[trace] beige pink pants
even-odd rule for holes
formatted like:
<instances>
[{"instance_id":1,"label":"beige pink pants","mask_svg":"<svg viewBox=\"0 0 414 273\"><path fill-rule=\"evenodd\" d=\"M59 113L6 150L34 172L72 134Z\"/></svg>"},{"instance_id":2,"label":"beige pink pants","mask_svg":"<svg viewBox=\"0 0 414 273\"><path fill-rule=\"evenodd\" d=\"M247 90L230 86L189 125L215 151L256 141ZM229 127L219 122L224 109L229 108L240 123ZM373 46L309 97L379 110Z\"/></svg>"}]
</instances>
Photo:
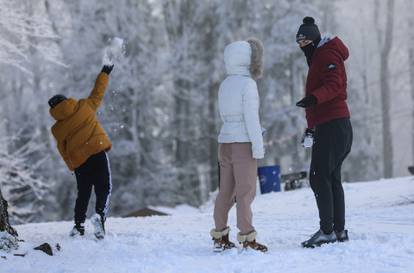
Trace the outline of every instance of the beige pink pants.
<instances>
[{"instance_id":1,"label":"beige pink pants","mask_svg":"<svg viewBox=\"0 0 414 273\"><path fill-rule=\"evenodd\" d=\"M227 225L229 211L236 201L237 215L237 226L242 234L246 234L254 230L252 223L252 216L251 205L256 194L257 162L252 156L252 152L251 143L221 143L219 147L218 155L220 168L220 189L215 203L214 214L215 226L216 230L223 230Z\"/></svg>"}]
</instances>

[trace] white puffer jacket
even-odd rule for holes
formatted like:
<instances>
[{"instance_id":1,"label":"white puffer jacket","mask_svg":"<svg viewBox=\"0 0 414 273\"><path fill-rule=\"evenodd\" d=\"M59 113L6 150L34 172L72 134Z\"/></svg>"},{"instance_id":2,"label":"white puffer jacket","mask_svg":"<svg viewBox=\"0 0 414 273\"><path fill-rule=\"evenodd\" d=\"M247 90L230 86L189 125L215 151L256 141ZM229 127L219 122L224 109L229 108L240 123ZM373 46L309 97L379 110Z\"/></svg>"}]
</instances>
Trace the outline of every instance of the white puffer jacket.
<instances>
[{"instance_id":1,"label":"white puffer jacket","mask_svg":"<svg viewBox=\"0 0 414 273\"><path fill-rule=\"evenodd\" d=\"M230 44L225 48L224 55L225 65L228 76L221 84L219 90L218 100L220 116L223 123L218 139L218 143L251 142L252 144L253 158L259 159L264 157L263 139L259 116L259 97L256 82L251 78L249 69L251 61L251 47L249 43L245 41L238 41Z\"/></svg>"}]
</instances>

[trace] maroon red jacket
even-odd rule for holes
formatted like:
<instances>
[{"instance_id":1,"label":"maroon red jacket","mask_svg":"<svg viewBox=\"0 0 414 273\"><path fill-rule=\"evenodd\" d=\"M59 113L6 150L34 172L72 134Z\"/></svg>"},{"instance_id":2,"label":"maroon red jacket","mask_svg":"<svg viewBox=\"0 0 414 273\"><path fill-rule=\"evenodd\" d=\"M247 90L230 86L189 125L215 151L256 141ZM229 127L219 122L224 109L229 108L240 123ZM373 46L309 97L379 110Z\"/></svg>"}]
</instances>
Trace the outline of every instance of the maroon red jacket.
<instances>
[{"instance_id":1,"label":"maroon red jacket","mask_svg":"<svg viewBox=\"0 0 414 273\"><path fill-rule=\"evenodd\" d=\"M310 107L306 109L306 117L309 129L334 119L350 117L350 113L346 102L347 96L347 79L344 62L349 56L348 48L344 44L339 38L335 37L315 50L308 73L306 84L306 96L314 95L317 99L317 105Z\"/></svg>"}]
</instances>

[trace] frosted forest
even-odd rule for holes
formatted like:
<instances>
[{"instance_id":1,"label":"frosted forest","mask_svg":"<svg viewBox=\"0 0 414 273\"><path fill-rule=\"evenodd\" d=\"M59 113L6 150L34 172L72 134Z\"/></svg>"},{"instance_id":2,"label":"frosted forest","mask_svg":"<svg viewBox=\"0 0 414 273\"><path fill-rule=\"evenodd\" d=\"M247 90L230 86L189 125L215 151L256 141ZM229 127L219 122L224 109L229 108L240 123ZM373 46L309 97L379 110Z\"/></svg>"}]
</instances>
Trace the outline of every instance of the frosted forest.
<instances>
[{"instance_id":1,"label":"frosted forest","mask_svg":"<svg viewBox=\"0 0 414 273\"><path fill-rule=\"evenodd\" d=\"M117 60L99 117L114 145L110 153L113 181L111 216L122 216L146 206L171 206L186 204L197 207L205 203L217 188L217 136L220 125L217 108L217 88L225 76L223 53L225 45L236 40L256 37L262 40L265 48L265 62L264 77L258 81L261 108L260 117L266 132L264 136L266 155L260 166L279 164L283 173L309 169L310 152L301 147L300 140L306 125L304 111L294 106L303 95L307 71L306 61L295 41L296 32L304 15L314 16L321 31L340 36L350 49L350 57L347 63L349 102L354 130L354 143L352 151L343 168L344 181L364 181L408 175L407 167L413 163L414 145L414 30L414 2L410 0L311 0L225 0L139 0L100 1L96 0L20 0L14 1L0 0L0 180L1 192L10 205L9 210L12 224L71 219L76 191L75 178L60 158L50 128L54 121L49 114L48 98L58 93L77 98L88 96L100 67L105 49L116 36L125 40L123 55Z\"/></svg>"}]
</instances>

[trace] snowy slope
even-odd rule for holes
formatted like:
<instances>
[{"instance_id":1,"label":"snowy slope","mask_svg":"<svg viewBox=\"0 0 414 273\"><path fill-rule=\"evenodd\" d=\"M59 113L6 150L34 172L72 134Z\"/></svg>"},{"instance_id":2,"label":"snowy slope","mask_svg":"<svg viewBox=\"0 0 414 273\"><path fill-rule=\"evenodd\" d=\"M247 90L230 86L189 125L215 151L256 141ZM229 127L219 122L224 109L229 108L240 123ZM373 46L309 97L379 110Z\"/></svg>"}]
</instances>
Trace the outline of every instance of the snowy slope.
<instances>
[{"instance_id":1,"label":"snowy slope","mask_svg":"<svg viewBox=\"0 0 414 273\"><path fill-rule=\"evenodd\" d=\"M259 233L259 240L267 244L271 250L265 254L250 251L240 253L236 250L215 255L211 250L211 242L209 231L213 224L211 207L204 208L202 211L190 210L170 216L128 219L110 218L107 225L108 235L104 241L95 241L91 233L80 239L70 239L67 235L73 223L61 222L17 226L20 236L26 240L18 252L28 251L27 257L21 258L0 252L0 256L6 256L7 259L0 259L0 272L100 272L194 272L198 273L207 272L298 272L302 273L315 272L321 273L326 272L376 272L381 273L414 272L414 181L412 177L365 183L344 184L347 200L347 227L350 231L351 242L342 244L334 244L315 249L302 249L299 244L317 229L317 214L315 202L310 189L264 195L257 198L254 204L255 225ZM46 241L52 244L59 242L63 249L52 257L29 249ZM234 208L231 213L230 223L233 230L231 236L235 240L236 234Z\"/></svg>"}]
</instances>

